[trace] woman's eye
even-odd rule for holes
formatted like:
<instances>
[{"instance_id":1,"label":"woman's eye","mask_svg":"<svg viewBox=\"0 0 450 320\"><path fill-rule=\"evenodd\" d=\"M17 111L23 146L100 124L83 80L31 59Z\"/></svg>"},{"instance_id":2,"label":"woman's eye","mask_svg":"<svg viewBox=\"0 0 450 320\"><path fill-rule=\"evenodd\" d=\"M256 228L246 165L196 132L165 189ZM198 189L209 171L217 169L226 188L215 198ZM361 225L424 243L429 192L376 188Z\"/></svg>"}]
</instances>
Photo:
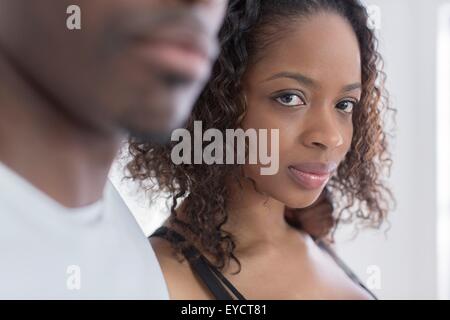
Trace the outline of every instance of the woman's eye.
<instances>
[{"instance_id":1,"label":"woman's eye","mask_svg":"<svg viewBox=\"0 0 450 320\"><path fill-rule=\"evenodd\" d=\"M347 113L352 113L353 109L357 103L357 102L349 100L345 100L338 103L337 106L339 108L343 111Z\"/></svg>"},{"instance_id":2,"label":"woman's eye","mask_svg":"<svg viewBox=\"0 0 450 320\"><path fill-rule=\"evenodd\" d=\"M303 100L299 95L295 94L285 94L278 97L274 99L281 104L285 106L293 107L301 105L305 105L304 101Z\"/></svg>"}]
</instances>

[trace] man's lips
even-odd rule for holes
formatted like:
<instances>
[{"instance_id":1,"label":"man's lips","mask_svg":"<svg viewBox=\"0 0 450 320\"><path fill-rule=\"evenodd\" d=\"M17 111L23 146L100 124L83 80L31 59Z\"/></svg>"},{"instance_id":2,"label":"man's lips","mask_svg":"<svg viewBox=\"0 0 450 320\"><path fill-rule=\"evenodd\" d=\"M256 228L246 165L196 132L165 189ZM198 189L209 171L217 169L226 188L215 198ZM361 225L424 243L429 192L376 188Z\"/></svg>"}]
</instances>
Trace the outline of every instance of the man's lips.
<instances>
[{"instance_id":1,"label":"man's lips","mask_svg":"<svg viewBox=\"0 0 450 320\"><path fill-rule=\"evenodd\" d=\"M217 55L217 41L199 33L195 34L188 30L178 29L169 29L159 32L155 32L151 35L136 38L136 48L139 57L155 66L164 70L184 76L193 80L206 78L209 73L211 66Z\"/></svg>"},{"instance_id":2,"label":"man's lips","mask_svg":"<svg viewBox=\"0 0 450 320\"><path fill-rule=\"evenodd\" d=\"M318 163L310 162L308 163L304 163L293 165L288 167L290 175L295 181L303 187L310 190L318 189L324 186L328 181L332 173L337 169L337 164L333 162L325 163Z\"/></svg>"}]
</instances>

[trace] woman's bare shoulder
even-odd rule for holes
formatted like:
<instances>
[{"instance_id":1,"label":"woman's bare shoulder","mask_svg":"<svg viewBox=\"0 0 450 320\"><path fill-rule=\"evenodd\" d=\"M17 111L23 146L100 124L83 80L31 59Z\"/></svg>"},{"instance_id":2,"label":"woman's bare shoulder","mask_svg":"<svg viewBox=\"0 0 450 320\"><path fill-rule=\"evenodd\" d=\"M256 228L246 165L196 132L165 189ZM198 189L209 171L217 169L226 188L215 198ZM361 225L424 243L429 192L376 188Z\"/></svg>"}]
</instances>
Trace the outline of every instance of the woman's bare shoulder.
<instances>
[{"instance_id":1,"label":"woman's bare shoulder","mask_svg":"<svg viewBox=\"0 0 450 320\"><path fill-rule=\"evenodd\" d=\"M170 298L175 300L198 299L211 299L204 287L198 280L196 276L193 272L187 260L175 254L174 248L172 246L167 240L161 238L153 237L149 240L152 246L161 267L168 289Z\"/></svg>"}]
</instances>

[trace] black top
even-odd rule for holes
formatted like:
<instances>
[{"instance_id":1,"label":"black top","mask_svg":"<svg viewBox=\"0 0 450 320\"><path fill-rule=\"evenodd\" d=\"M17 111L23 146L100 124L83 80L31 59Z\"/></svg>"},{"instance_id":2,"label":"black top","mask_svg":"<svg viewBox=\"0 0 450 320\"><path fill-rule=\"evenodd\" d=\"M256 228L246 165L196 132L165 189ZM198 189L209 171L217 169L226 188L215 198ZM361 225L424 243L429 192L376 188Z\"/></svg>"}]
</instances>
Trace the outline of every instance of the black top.
<instances>
[{"instance_id":1,"label":"black top","mask_svg":"<svg viewBox=\"0 0 450 320\"><path fill-rule=\"evenodd\" d=\"M216 299L221 300L246 300L244 296L227 280L225 276L200 253L195 247L191 245L186 248L182 253L188 261L193 271L207 287ZM363 289L376 300L378 300L376 296L368 289L341 259L322 241L319 240L315 242L319 245L318 246L330 255L337 264L347 275L350 279ZM150 237L159 237L167 240L173 243L178 243L187 241L184 237L175 231L164 226L162 226L155 231Z\"/></svg>"}]
</instances>

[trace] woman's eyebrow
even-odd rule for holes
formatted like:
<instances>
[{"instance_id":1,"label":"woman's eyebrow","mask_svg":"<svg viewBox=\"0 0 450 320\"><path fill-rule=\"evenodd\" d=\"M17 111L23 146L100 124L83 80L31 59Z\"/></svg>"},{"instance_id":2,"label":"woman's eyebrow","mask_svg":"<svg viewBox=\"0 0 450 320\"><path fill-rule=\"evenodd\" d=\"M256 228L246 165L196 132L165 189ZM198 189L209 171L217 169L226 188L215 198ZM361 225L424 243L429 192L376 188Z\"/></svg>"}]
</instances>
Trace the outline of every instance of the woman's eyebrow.
<instances>
[{"instance_id":1,"label":"woman's eyebrow","mask_svg":"<svg viewBox=\"0 0 450 320\"><path fill-rule=\"evenodd\" d=\"M344 86L342 90L342 92L349 92L354 90L361 89L362 87L361 83L357 82L359 83L355 83L348 85Z\"/></svg>"},{"instance_id":2,"label":"woman's eyebrow","mask_svg":"<svg viewBox=\"0 0 450 320\"><path fill-rule=\"evenodd\" d=\"M288 78L293 79L302 84L306 86L315 88L319 87L319 84L314 80L306 76L299 73L287 72L280 72L264 80L263 82L269 81L281 78Z\"/></svg>"},{"instance_id":3,"label":"woman's eyebrow","mask_svg":"<svg viewBox=\"0 0 450 320\"><path fill-rule=\"evenodd\" d=\"M289 78L295 80L301 84L302 84L308 87L316 88L320 88L320 84L318 82L311 78L300 73L288 72L281 72L274 75L273 75L263 81L264 82L273 80L281 78ZM347 85L342 88L342 92L347 92L362 88L361 82L357 82L352 84Z\"/></svg>"}]
</instances>

